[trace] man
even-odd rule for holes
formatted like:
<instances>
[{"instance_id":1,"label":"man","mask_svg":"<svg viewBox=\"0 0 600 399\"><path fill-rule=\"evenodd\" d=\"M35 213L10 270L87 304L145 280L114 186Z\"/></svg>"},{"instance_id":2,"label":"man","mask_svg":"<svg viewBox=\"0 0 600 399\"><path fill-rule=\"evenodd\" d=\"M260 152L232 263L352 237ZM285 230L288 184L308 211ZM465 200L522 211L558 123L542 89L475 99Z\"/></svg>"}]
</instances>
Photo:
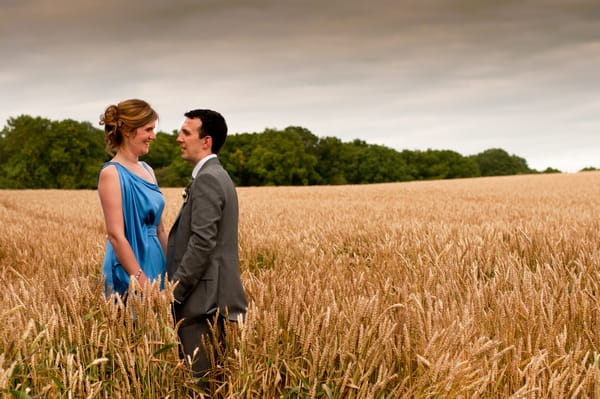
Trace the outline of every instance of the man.
<instances>
[{"instance_id":1,"label":"man","mask_svg":"<svg viewBox=\"0 0 600 399\"><path fill-rule=\"evenodd\" d=\"M195 165L192 174L192 181L184 193L184 203L169 235L167 253L167 273L170 281L178 283L173 292L175 322L183 321L178 331L185 356L192 359L192 372L197 377L202 377L211 369L210 359L213 354L204 352L202 341L212 342L211 326L216 324L217 338L222 346L224 337L224 325L227 320L236 321L245 315L247 304L240 277L238 254L238 199L232 180L217 158L217 154L226 140L227 126L221 114L211 110L200 109L185 113L185 118L176 141L181 145L182 158ZM200 384L207 387L206 379Z\"/></svg>"}]
</instances>

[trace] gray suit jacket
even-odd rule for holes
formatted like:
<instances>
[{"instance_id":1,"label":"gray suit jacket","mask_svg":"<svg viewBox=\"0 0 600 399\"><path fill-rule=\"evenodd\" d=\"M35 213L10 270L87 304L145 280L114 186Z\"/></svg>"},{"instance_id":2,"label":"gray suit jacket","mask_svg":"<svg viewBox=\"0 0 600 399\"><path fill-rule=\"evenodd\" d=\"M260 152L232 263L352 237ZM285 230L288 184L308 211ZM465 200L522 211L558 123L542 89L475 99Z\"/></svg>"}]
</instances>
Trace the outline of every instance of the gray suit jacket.
<instances>
[{"instance_id":1,"label":"gray suit jacket","mask_svg":"<svg viewBox=\"0 0 600 399\"><path fill-rule=\"evenodd\" d=\"M247 304L240 277L238 251L238 202L236 190L230 177L215 157L204 164L189 188L189 193L169 234L167 253L167 273L170 281L179 282L174 291L175 302L174 307L176 320L198 318L213 314L218 311L223 315L228 314L231 321L246 313Z\"/></svg>"}]
</instances>

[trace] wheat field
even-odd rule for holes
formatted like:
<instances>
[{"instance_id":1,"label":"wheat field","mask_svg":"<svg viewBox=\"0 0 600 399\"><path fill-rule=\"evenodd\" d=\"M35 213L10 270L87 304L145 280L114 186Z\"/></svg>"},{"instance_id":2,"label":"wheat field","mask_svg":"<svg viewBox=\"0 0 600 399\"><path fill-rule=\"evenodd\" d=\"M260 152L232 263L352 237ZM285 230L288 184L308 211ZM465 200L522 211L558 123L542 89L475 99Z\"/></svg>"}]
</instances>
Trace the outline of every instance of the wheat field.
<instances>
[{"instance_id":1,"label":"wheat field","mask_svg":"<svg viewBox=\"0 0 600 399\"><path fill-rule=\"evenodd\" d=\"M536 175L354 186L240 188L240 256L242 277L249 301L248 317L228 339L215 397L250 398L600 398L600 171L574 174ZM169 288L161 295L154 289L124 305L104 298L100 272L106 234L96 191L0 190L0 394L7 398L176 398L201 397L178 355L176 334L170 313ZM181 204L181 189L164 189L167 205L163 220L169 229Z\"/></svg>"}]
</instances>

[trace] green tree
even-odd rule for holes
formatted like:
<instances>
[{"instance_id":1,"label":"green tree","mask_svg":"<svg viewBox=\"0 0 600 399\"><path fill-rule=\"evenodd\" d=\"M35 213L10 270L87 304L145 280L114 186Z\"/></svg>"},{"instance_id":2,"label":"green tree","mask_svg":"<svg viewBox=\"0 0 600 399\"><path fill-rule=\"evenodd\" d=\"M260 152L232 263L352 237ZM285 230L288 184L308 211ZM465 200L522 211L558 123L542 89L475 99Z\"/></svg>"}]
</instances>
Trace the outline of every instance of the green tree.
<instances>
[{"instance_id":1,"label":"green tree","mask_svg":"<svg viewBox=\"0 0 600 399\"><path fill-rule=\"evenodd\" d=\"M303 127L289 126L282 130L268 129L261 133L229 134L226 144L219 154L220 161L238 186L330 184L357 184L428 179L436 179L538 173L528 167L526 160L496 147L466 158L451 150L399 151L380 145L372 145L358 139L346 143L335 137L319 138ZM0 133L0 188L96 188L99 168L109 158L104 151L103 132L90 124L70 120L56 121L24 115L11 119ZM193 166L182 159L175 130L170 134L159 131L148 154L141 158L154 168L159 184L164 187L185 186L188 182ZM557 173L556 169L548 168L542 173Z\"/></svg>"},{"instance_id":2,"label":"green tree","mask_svg":"<svg viewBox=\"0 0 600 399\"><path fill-rule=\"evenodd\" d=\"M312 177L317 160L315 156L306 153L304 144L300 135L292 131L280 131L268 129L255 137L253 148L247 163L249 172L260 185L307 185Z\"/></svg>"},{"instance_id":3,"label":"green tree","mask_svg":"<svg viewBox=\"0 0 600 399\"><path fill-rule=\"evenodd\" d=\"M109 158L105 150L103 131L94 127L88 122L79 122L69 119L61 121L53 122L47 150L47 162L50 172L55 178L55 187L68 189L95 188L97 184L97 178L100 167Z\"/></svg>"},{"instance_id":4,"label":"green tree","mask_svg":"<svg viewBox=\"0 0 600 399\"><path fill-rule=\"evenodd\" d=\"M345 143L344 142L340 156L342 172L348 184L359 184L368 183L361 174L364 169L360 168L364 152L365 152L368 146L366 142L360 139L356 139L351 142Z\"/></svg>"},{"instance_id":5,"label":"green tree","mask_svg":"<svg viewBox=\"0 0 600 399\"><path fill-rule=\"evenodd\" d=\"M297 135L300 139L304 146L305 152L314 155L316 152L317 145L319 141L319 138L307 129L299 126L289 126L284 129L283 133L287 135Z\"/></svg>"},{"instance_id":6,"label":"green tree","mask_svg":"<svg viewBox=\"0 0 600 399\"><path fill-rule=\"evenodd\" d=\"M417 179L445 179L458 178L475 177L480 175L478 163L473 159L464 157L460 154L454 151L448 150L437 150L429 149L426 151L405 151L404 154L407 158L407 162L409 165L410 175Z\"/></svg>"},{"instance_id":7,"label":"green tree","mask_svg":"<svg viewBox=\"0 0 600 399\"><path fill-rule=\"evenodd\" d=\"M426 151L413 151L409 158L411 167L412 174L416 179L420 180L443 179L447 178L450 168L448 163L441 161L439 151L429 149Z\"/></svg>"},{"instance_id":8,"label":"green tree","mask_svg":"<svg viewBox=\"0 0 600 399\"><path fill-rule=\"evenodd\" d=\"M193 168L193 165L181 158L181 150L179 145L176 140L178 134L177 130L170 133L158 132L154 141L151 145L149 153L140 158L140 159L148 163L154 169L158 184L162 187L182 187L188 184Z\"/></svg>"},{"instance_id":9,"label":"green tree","mask_svg":"<svg viewBox=\"0 0 600 399\"><path fill-rule=\"evenodd\" d=\"M317 158L317 163L315 166L315 173L320 177L319 181L314 182L317 184L328 184L337 185L346 184L347 180L344 171L344 159L343 155L345 147L341 140L335 137L325 137L319 139L316 145L315 153Z\"/></svg>"},{"instance_id":10,"label":"green tree","mask_svg":"<svg viewBox=\"0 0 600 399\"><path fill-rule=\"evenodd\" d=\"M369 145L363 146L362 142L357 152L358 156L357 173L356 179L358 183L378 183L410 180L409 173L405 160L399 152L381 145Z\"/></svg>"},{"instance_id":11,"label":"green tree","mask_svg":"<svg viewBox=\"0 0 600 399\"><path fill-rule=\"evenodd\" d=\"M307 185L319 180L318 176L315 171L317 157L311 153L314 143L319 140L307 130L299 127L289 127L283 130L267 129L262 133L246 133L230 136L219 156L224 167L231 175L236 184L253 186L268 185Z\"/></svg>"},{"instance_id":12,"label":"green tree","mask_svg":"<svg viewBox=\"0 0 600 399\"><path fill-rule=\"evenodd\" d=\"M546 168L546 169L541 172L541 173L548 174L558 173L562 173L561 171L555 168L549 167Z\"/></svg>"},{"instance_id":13,"label":"green tree","mask_svg":"<svg viewBox=\"0 0 600 399\"><path fill-rule=\"evenodd\" d=\"M177 132L175 131L170 134L162 132L157 132L155 140L151 143L149 152L140 159L148 163L154 169L158 169L168 167L177 157L181 157L181 152L180 147L176 140L177 138Z\"/></svg>"},{"instance_id":14,"label":"green tree","mask_svg":"<svg viewBox=\"0 0 600 399\"><path fill-rule=\"evenodd\" d=\"M511 158L515 172L514 174L527 174L532 172L532 170L528 165L527 161L523 158L513 154Z\"/></svg>"},{"instance_id":15,"label":"green tree","mask_svg":"<svg viewBox=\"0 0 600 399\"><path fill-rule=\"evenodd\" d=\"M439 161L447 165L448 171L445 178L451 179L459 178L480 177L480 172L479 167L476 161L471 158L462 156L462 155L454 151L448 150L440 150L439 153Z\"/></svg>"},{"instance_id":16,"label":"green tree","mask_svg":"<svg viewBox=\"0 0 600 399\"><path fill-rule=\"evenodd\" d=\"M252 177L249 172L247 163L251 153L252 153L254 140L256 139L257 133L242 133L238 134L228 135L226 142L219 154L219 159L223 166L228 172L236 185L247 186L252 185L251 182Z\"/></svg>"},{"instance_id":17,"label":"green tree","mask_svg":"<svg viewBox=\"0 0 600 399\"><path fill-rule=\"evenodd\" d=\"M494 148L482 152L474 156L474 158L478 165L481 172L481 176L492 176L511 175L531 173L532 171L528 166L526 160L515 155L509 155L504 149Z\"/></svg>"},{"instance_id":18,"label":"green tree","mask_svg":"<svg viewBox=\"0 0 600 399\"><path fill-rule=\"evenodd\" d=\"M95 188L97 184L97 174L103 162L108 158L104 150L103 133L100 129L95 128L88 122L79 122L71 120L53 121L44 118L22 115L15 118L10 118L0 135L0 169L2 176L0 187L5 188L62 188L66 189Z\"/></svg>"},{"instance_id":19,"label":"green tree","mask_svg":"<svg viewBox=\"0 0 600 399\"><path fill-rule=\"evenodd\" d=\"M193 166L190 162L183 160L179 154L167 167L163 167L155 170L155 174L159 185L162 187L183 187L187 185L192 174Z\"/></svg>"}]
</instances>

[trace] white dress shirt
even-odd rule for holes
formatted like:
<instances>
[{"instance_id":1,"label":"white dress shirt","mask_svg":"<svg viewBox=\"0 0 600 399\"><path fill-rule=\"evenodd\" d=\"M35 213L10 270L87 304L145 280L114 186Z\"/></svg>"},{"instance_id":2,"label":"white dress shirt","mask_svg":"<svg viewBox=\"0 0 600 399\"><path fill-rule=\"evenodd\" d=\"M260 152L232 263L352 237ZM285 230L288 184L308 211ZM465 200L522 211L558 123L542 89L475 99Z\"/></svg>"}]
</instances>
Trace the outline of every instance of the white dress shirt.
<instances>
[{"instance_id":1,"label":"white dress shirt","mask_svg":"<svg viewBox=\"0 0 600 399\"><path fill-rule=\"evenodd\" d=\"M194 180L202 167L208 160L213 158L217 158L217 155L215 154L210 154L199 161L195 166L192 172L192 177Z\"/></svg>"}]
</instances>

